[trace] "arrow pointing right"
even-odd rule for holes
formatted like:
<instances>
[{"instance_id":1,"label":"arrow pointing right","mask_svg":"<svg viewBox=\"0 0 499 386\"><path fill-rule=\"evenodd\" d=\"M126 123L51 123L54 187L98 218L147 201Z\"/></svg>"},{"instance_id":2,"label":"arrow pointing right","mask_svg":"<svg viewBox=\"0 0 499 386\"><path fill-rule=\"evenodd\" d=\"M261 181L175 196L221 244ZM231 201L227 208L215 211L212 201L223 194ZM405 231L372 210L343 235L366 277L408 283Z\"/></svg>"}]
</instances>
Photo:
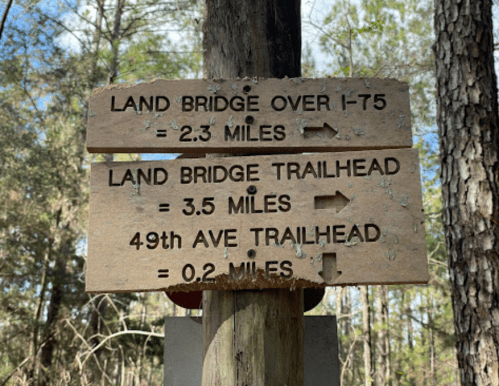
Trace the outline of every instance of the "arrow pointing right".
<instances>
[{"instance_id":1,"label":"arrow pointing right","mask_svg":"<svg viewBox=\"0 0 499 386\"><path fill-rule=\"evenodd\" d=\"M338 213L346 207L350 202L350 200L340 192L336 191L335 195L319 196L314 196L314 209L328 209L332 208L336 209L336 213Z\"/></svg>"},{"instance_id":2,"label":"arrow pointing right","mask_svg":"<svg viewBox=\"0 0 499 386\"><path fill-rule=\"evenodd\" d=\"M315 127L305 127L303 128L304 132L304 138L310 138L312 133L316 135L320 133L324 135L326 135L330 138L332 138L338 134L338 131L331 126L327 123L324 123L323 126ZM324 138L324 136L318 136Z\"/></svg>"}]
</instances>

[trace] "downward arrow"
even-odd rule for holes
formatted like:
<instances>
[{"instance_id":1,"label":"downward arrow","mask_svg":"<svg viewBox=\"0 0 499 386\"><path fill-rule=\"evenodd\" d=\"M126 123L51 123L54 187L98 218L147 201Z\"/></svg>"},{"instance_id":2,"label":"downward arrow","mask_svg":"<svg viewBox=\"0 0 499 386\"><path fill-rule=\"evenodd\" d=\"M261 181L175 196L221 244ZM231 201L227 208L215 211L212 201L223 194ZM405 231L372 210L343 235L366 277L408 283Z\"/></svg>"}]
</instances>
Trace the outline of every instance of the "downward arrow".
<instances>
[{"instance_id":1,"label":"downward arrow","mask_svg":"<svg viewBox=\"0 0 499 386\"><path fill-rule=\"evenodd\" d=\"M304 127L303 130L304 138L309 138L313 136L314 135L324 138L324 135L327 135L327 137L332 138L338 134L338 131L336 130L331 126L327 123L324 123L323 126L315 127Z\"/></svg>"}]
</instances>

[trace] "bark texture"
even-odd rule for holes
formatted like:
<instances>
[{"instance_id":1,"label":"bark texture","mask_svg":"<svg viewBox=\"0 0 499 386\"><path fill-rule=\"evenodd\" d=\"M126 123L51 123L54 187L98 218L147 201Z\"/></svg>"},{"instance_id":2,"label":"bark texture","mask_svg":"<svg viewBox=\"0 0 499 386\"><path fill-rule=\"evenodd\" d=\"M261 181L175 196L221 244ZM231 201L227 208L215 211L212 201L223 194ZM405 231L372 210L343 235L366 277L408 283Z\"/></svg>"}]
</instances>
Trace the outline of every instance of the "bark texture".
<instances>
[{"instance_id":1,"label":"bark texture","mask_svg":"<svg viewBox=\"0 0 499 386\"><path fill-rule=\"evenodd\" d=\"M441 179L443 198L443 215L446 235L457 344L457 353L462 385L499 385L499 205L498 168L499 126L496 76L494 72L492 22L492 0L435 0L435 21L436 43L434 47L437 77L437 120L439 131L441 158Z\"/></svg>"},{"instance_id":2,"label":"bark texture","mask_svg":"<svg viewBox=\"0 0 499 386\"><path fill-rule=\"evenodd\" d=\"M362 313L363 325L363 351L365 379L365 386L369 386L373 385L373 368L372 364L373 356L372 344L371 321L371 314L369 296L369 291L368 286L361 286Z\"/></svg>"},{"instance_id":3,"label":"bark texture","mask_svg":"<svg viewBox=\"0 0 499 386\"><path fill-rule=\"evenodd\" d=\"M57 254L54 265L54 277L52 281L52 291L48 308L43 341L40 350L40 361L42 373L39 379L34 383L41 386L50 385L54 380L55 376L50 370L58 342L57 332L57 326L61 316L61 310L64 301L67 284L67 262L74 251L72 247L72 240L66 240L63 244ZM69 230L69 223L65 230Z\"/></svg>"},{"instance_id":4,"label":"bark texture","mask_svg":"<svg viewBox=\"0 0 499 386\"><path fill-rule=\"evenodd\" d=\"M205 52L204 56L205 76L212 78L260 77L273 78L296 77L301 76L301 33L300 0L255 0L251 1L215 0L206 0L205 21L203 27L204 37L203 44Z\"/></svg>"},{"instance_id":5,"label":"bark texture","mask_svg":"<svg viewBox=\"0 0 499 386\"><path fill-rule=\"evenodd\" d=\"M255 386L274 385L303 386L303 333L304 329L303 308L303 290L284 290L245 291L203 291L203 363L202 386L222 386L250 385ZM206 0L204 34L204 73L207 78L266 77L300 77L301 41L300 0L244 0L240 1L218 0Z\"/></svg>"},{"instance_id":6,"label":"bark texture","mask_svg":"<svg viewBox=\"0 0 499 386\"><path fill-rule=\"evenodd\" d=\"M376 374L376 385L379 386L391 385L391 353L390 340L388 328L389 324L388 305L388 289L386 285L378 286L376 294L376 314L378 334L377 344L378 370Z\"/></svg>"}]
</instances>

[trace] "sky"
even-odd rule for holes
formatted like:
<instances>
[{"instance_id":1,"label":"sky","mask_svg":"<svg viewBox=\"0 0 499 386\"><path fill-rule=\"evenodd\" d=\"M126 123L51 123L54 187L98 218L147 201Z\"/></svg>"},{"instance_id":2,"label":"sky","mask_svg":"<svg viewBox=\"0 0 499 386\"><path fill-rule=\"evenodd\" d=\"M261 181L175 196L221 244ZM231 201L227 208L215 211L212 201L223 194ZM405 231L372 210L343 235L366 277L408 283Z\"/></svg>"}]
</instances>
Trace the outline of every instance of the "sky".
<instances>
[{"instance_id":1,"label":"sky","mask_svg":"<svg viewBox=\"0 0 499 386\"><path fill-rule=\"evenodd\" d=\"M319 25L327 13L329 8L329 2L324 0L302 0L302 16L303 20L302 29L302 48L309 47L313 55L315 61L317 73L325 73L327 70L327 56L321 50L319 46L318 31L310 25L310 20ZM75 52L79 52L81 47L76 36L69 34L63 34L59 39L59 43L64 47ZM176 157L176 155L168 154L142 154L142 160L154 160L171 159ZM78 17L74 14L68 13L65 18L66 25L76 25L79 21ZM169 36L173 42L181 42L183 38L182 33L169 32ZM90 20L95 14L94 9L87 7L81 10L83 12L88 11Z\"/></svg>"},{"instance_id":2,"label":"sky","mask_svg":"<svg viewBox=\"0 0 499 386\"><path fill-rule=\"evenodd\" d=\"M317 74L323 74L327 73L330 57L322 52L319 43L319 31L311 24L321 24L330 9L331 1L323 0L302 0L302 44L303 48L310 48L315 62ZM77 0L42 0L37 3L39 7L43 9L45 13L51 17L55 17L60 12L64 10L63 3L69 11L63 12L64 24L68 26L73 27L78 24L79 20L75 13L69 9L75 6ZM29 29L31 23L22 12L23 8L14 2L9 14L9 23L15 23L15 25L21 28ZM78 52L81 46L78 41L78 34L82 35L82 32L76 32L75 36L68 33L63 34L58 37L58 42L64 47L71 51ZM144 154L143 159L152 160L172 158L172 155ZM431 144L432 148L436 146L436 135L427 134L424 138ZM173 32L169 34L173 41L181 42L183 38L182 34ZM496 71L499 75L499 49L495 51L496 62ZM80 12L89 12L88 17L92 19L93 8L80 9ZM494 16L495 20L499 20L499 6L494 6ZM495 23L496 36L499 36L499 23ZM0 15L5 7L5 0L4 3L0 8ZM352 0L353 4L361 0ZM435 126L429 129L435 130ZM8 26L4 32L7 33Z\"/></svg>"},{"instance_id":3,"label":"sky","mask_svg":"<svg viewBox=\"0 0 499 386\"><path fill-rule=\"evenodd\" d=\"M327 56L320 50L318 38L318 31L311 26L308 21L311 20L319 24L328 12L330 2L326 0L302 0L302 16L303 20L302 31L303 47L310 47L316 61L318 72L322 72L326 70L327 66ZM59 41L61 45L75 52L79 52L80 48L77 38L69 34L65 34L60 37ZM68 25L73 25L78 22L78 17L73 14L69 13L65 17L65 23ZM90 20L95 14L94 8L86 7L81 10L83 12L88 11ZM170 37L175 41L182 41L182 35L177 33L170 33ZM53 0L44 0L48 2L53 2Z\"/></svg>"}]
</instances>

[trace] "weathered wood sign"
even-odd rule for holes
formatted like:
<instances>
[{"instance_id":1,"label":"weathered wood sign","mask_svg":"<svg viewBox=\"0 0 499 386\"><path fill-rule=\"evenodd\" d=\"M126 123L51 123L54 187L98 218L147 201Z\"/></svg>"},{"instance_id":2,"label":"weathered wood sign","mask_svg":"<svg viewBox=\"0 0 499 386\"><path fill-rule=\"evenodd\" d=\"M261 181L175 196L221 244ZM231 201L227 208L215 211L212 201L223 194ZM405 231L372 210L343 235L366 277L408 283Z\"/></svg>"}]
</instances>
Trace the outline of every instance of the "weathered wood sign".
<instances>
[{"instance_id":1,"label":"weathered wood sign","mask_svg":"<svg viewBox=\"0 0 499 386\"><path fill-rule=\"evenodd\" d=\"M86 288L86 292L112 292L129 291L274 288L356 284L426 283L428 275L418 158L418 151L414 149L245 157L189 159L166 161L92 164Z\"/></svg>"},{"instance_id":2,"label":"weathered wood sign","mask_svg":"<svg viewBox=\"0 0 499 386\"><path fill-rule=\"evenodd\" d=\"M185 151L205 153L229 151L258 153L376 149L411 147L412 141L408 86L393 79L366 78L288 79L247 79L241 80L180 80L176 81L158 80L133 86L127 85L116 85L95 90L89 101L88 135L87 148L89 152L113 153L146 152L181 152Z\"/></svg>"}]
</instances>

